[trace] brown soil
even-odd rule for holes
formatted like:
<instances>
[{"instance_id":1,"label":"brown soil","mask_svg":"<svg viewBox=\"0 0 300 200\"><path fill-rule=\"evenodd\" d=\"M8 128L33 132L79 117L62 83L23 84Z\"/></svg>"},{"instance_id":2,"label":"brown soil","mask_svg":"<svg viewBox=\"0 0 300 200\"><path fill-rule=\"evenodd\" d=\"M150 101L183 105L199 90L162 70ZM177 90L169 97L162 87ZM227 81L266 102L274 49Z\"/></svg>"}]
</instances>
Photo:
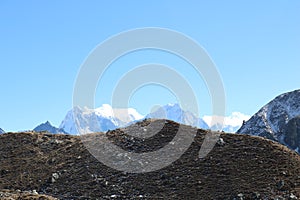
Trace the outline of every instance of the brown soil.
<instances>
[{"instance_id":1,"label":"brown soil","mask_svg":"<svg viewBox=\"0 0 300 200\"><path fill-rule=\"evenodd\" d=\"M282 199L296 199L300 194L300 156L294 152L277 143L262 138L245 135L231 134L220 134L226 144L217 144L211 152L203 159L199 159L199 151L204 138L208 131L198 129L196 138L188 150L176 161L170 165L160 170L152 172L139 174L126 173L107 167L92 156L83 144L80 137L67 135L56 135L44 133L8 133L0 135L0 192L0 199L5 199L3 195L10 193L16 195L25 193L15 191L31 191L36 190L40 195L45 194L60 199L134 199L138 198L155 199L161 198L166 199ZM124 129L119 129L106 133L113 142L126 150L136 152L144 152L156 150L162 147L172 140L178 130L179 124L169 121L162 121L166 123L160 133L148 139L138 139L124 134ZM90 134L87 138L94 136L101 139L105 133ZM137 123L139 127L148 125L149 121ZM189 130L196 130L192 127L184 126L188 134ZM22 197L11 198L12 199L27 199Z\"/></svg>"}]
</instances>

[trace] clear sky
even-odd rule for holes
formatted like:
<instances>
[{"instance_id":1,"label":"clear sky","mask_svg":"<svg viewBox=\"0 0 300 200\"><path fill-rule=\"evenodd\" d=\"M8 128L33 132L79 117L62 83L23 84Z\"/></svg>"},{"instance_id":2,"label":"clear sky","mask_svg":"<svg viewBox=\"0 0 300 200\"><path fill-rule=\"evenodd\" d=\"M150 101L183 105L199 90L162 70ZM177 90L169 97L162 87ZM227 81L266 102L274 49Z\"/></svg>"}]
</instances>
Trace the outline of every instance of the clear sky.
<instances>
[{"instance_id":1,"label":"clear sky","mask_svg":"<svg viewBox=\"0 0 300 200\"><path fill-rule=\"evenodd\" d=\"M0 5L0 88L1 95L0 112L0 127L7 131L28 130L47 120L58 126L68 110L72 108L72 95L75 80L81 64L91 51L101 42L111 36L130 29L146 27L159 27L173 29L191 37L204 47L215 63L222 77L227 96L227 114L237 111L247 114L252 115L262 106L279 94L299 88L300 50L300 1L296 0L284 1L279 0L253 1L191 1L162 0L142 1L138 0L124 1L74 1L54 1L25 1L1 0ZM110 73L120 75L136 65L152 61L172 65L192 82L198 82L197 77L193 77L193 73L183 70L184 63L174 56L162 53L149 51L144 53L138 52L117 62L115 69ZM136 92L129 104L143 114L147 113L152 104L164 104L175 99L166 89L153 86L148 86ZM207 92L201 92L204 84L194 88L198 93L201 115L210 115L209 97ZM107 89L97 91L96 104L109 103L110 87L116 79L107 76ZM153 98L153 92L160 92L159 98ZM121 65L126 67L119 71Z\"/></svg>"}]
</instances>

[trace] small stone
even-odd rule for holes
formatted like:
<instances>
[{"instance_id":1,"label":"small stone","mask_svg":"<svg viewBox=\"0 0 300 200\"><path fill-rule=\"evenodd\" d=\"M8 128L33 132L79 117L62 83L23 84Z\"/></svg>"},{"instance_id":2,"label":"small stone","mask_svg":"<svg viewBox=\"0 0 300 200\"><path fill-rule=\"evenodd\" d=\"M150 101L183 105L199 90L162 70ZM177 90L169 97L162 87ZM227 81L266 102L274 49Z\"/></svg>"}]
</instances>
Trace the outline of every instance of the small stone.
<instances>
[{"instance_id":1,"label":"small stone","mask_svg":"<svg viewBox=\"0 0 300 200\"><path fill-rule=\"evenodd\" d=\"M38 195L38 192L35 190L33 190L32 193L36 195Z\"/></svg>"},{"instance_id":2,"label":"small stone","mask_svg":"<svg viewBox=\"0 0 300 200\"><path fill-rule=\"evenodd\" d=\"M284 186L285 184L284 180L282 180L277 183L277 187L280 191Z\"/></svg>"},{"instance_id":3,"label":"small stone","mask_svg":"<svg viewBox=\"0 0 300 200\"><path fill-rule=\"evenodd\" d=\"M52 176L53 178L58 179L59 178L59 174L57 173L53 173Z\"/></svg>"},{"instance_id":4,"label":"small stone","mask_svg":"<svg viewBox=\"0 0 300 200\"><path fill-rule=\"evenodd\" d=\"M255 199L260 199L260 194L258 192L254 192L252 196L254 200Z\"/></svg>"},{"instance_id":5,"label":"small stone","mask_svg":"<svg viewBox=\"0 0 300 200\"><path fill-rule=\"evenodd\" d=\"M239 200L243 200L244 195L241 193L240 192L237 196Z\"/></svg>"},{"instance_id":6,"label":"small stone","mask_svg":"<svg viewBox=\"0 0 300 200\"><path fill-rule=\"evenodd\" d=\"M282 172L283 175L287 175L287 172L285 171Z\"/></svg>"},{"instance_id":7,"label":"small stone","mask_svg":"<svg viewBox=\"0 0 300 200\"><path fill-rule=\"evenodd\" d=\"M59 174L57 173L53 173L52 175L52 179L51 180L53 184L59 177Z\"/></svg>"},{"instance_id":8,"label":"small stone","mask_svg":"<svg viewBox=\"0 0 300 200\"><path fill-rule=\"evenodd\" d=\"M225 145L225 143L223 139L223 138L220 137L217 142L217 144L221 145L221 146Z\"/></svg>"},{"instance_id":9,"label":"small stone","mask_svg":"<svg viewBox=\"0 0 300 200\"><path fill-rule=\"evenodd\" d=\"M294 200L298 199L297 196L295 196L292 192L289 197L290 200Z\"/></svg>"}]
</instances>

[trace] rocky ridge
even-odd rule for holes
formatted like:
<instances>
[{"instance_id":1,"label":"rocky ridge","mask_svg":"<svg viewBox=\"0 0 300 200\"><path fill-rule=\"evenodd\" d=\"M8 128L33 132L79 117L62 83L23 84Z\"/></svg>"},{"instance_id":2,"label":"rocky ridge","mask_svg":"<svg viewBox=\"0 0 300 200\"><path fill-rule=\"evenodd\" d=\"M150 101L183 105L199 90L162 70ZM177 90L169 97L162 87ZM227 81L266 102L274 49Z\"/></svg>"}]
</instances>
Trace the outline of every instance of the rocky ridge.
<instances>
[{"instance_id":1,"label":"rocky ridge","mask_svg":"<svg viewBox=\"0 0 300 200\"><path fill-rule=\"evenodd\" d=\"M277 141L287 146L293 150L296 150L299 154L300 144L300 140L293 140L300 137L300 132L293 132L291 135L291 132L285 130L291 130L287 127L300 116L300 90L297 90L280 95L263 107L245 123L242 126L236 133L255 135L264 137L272 140Z\"/></svg>"}]
</instances>

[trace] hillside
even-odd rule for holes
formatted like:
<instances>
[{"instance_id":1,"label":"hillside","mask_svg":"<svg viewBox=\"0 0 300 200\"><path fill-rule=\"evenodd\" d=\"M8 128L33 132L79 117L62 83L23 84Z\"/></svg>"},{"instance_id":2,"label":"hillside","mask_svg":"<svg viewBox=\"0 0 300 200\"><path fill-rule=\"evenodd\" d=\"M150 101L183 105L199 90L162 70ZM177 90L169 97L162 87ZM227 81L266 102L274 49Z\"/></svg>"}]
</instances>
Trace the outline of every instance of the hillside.
<instances>
[{"instance_id":1,"label":"hillside","mask_svg":"<svg viewBox=\"0 0 300 200\"><path fill-rule=\"evenodd\" d=\"M79 136L39 133L7 133L0 135L0 190L19 191L37 191L40 195L45 194L60 199L134 199L138 198L145 199L155 199L159 198L170 199L265 199L273 199L281 197L285 199L296 199L300 193L300 158L298 154L275 142L258 137L235 134L220 134L225 144L217 144L213 150L203 159L199 159L198 155L200 147L207 131L198 129L196 138L188 150L176 161L167 167L157 171L140 174L124 173L108 167L96 160L83 145ZM171 121L160 120L164 125L163 129L156 135L143 141L125 134L123 129L119 129L106 133L114 143L129 151L139 152L152 151L161 147L173 139L180 125ZM150 121L144 121L135 125L146 127ZM93 135L99 138L103 137L105 133L98 133ZM194 128L185 126L186 130L194 130Z\"/></svg>"},{"instance_id":2,"label":"hillside","mask_svg":"<svg viewBox=\"0 0 300 200\"><path fill-rule=\"evenodd\" d=\"M39 194L35 191L23 191L23 192L19 190L15 191L5 190L0 190L0 199L3 200L11 200L15 199L22 200L56 200L58 199L47 195Z\"/></svg>"}]
</instances>

